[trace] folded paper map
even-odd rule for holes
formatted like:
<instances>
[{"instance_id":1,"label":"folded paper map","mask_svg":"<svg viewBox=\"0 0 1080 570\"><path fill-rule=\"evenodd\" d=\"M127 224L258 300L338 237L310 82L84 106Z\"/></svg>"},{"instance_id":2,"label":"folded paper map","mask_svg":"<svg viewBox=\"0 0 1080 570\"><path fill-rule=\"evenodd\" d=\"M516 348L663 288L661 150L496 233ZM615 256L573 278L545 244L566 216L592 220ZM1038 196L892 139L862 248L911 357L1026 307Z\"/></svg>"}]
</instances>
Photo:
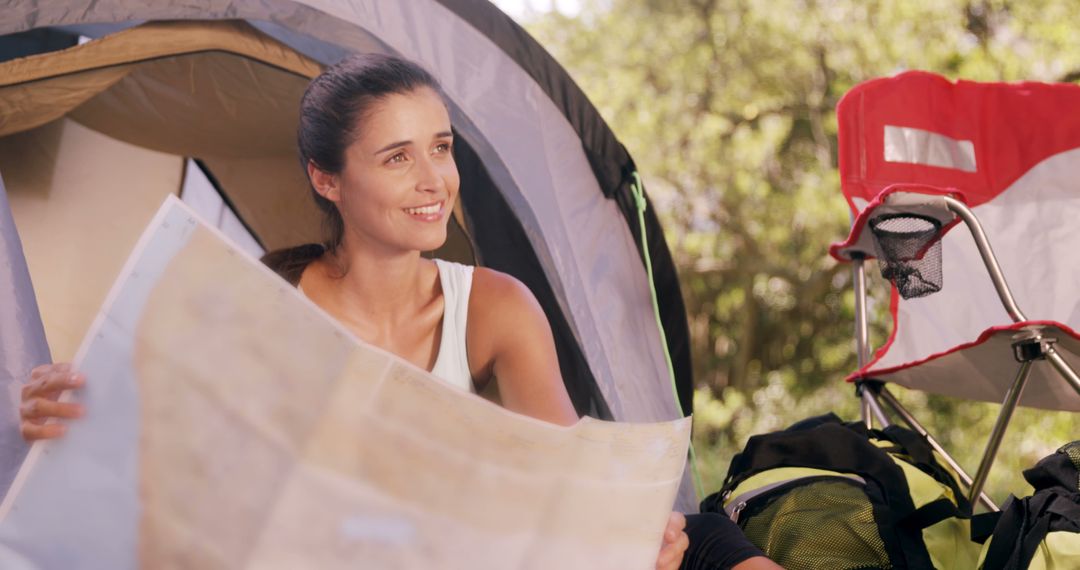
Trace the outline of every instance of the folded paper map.
<instances>
[{"instance_id":1,"label":"folded paper map","mask_svg":"<svg viewBox=\"0 0 1080 570\"><path fill-rule=\"evenodd\" d=\"M652 569L685 463L690 420L651 424L612 423L585 418L572 427L560 427L519 415L456 388L391 354L363 343L272 272L231 245L178 200L170 197L146 230L84 342L74 363L90 380L74 397L88 409L61 440L36 443L0 509L0 566L7 568L75 569L399 568Z\"/></svg>"}]
</instances>

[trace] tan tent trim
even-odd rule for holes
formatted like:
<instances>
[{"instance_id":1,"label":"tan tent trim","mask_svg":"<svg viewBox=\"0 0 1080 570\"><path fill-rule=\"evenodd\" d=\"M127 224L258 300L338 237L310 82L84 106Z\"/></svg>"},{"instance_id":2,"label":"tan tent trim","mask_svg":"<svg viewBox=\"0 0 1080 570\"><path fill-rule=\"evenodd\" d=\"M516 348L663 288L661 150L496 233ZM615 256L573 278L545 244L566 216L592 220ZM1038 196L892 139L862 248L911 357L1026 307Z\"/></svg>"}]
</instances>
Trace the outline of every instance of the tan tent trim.
<instances>
[{"instance_id":1,"label":"tan tent trim","mask_svg":"<svg viewBox=\"0 0 1080 570\"><path fill-rule=\"evenodd\" d=\"M163 67L160 62L193 56L205 61L222 61L222 57L255 62L285 77L294 77L302 84L322 71L320 64L296 52L241 21L150 22L149 23L71 48L0 63L0 136L32 129L62 117L122 81L136 70L159 69L158 75L181 72L200 73L192 68ZM260 81L276 74L259 71L245 73ZM194 82L194 77L177 76L170 81L179 84ZM243 65L227 65L231 72L244 72ZM157 148L167 152L176 152L175 148ZM275 86L282 81L270 80Z\"/></svg>"},{"instance_id":2,"label":"tan tent trim","mask_svg":"<svg viewBox=\"0 0 1080 570\"><path fill-rule=\"evenodd\" d=\"M159 58L210 51L219 51L246 57L309 79L321 73L321 65L257 31L243 21L176 21L172 22L152 22L68 49L13 60L0 64L0 87L13 85L97 69L142 62Z\"/></svg>"},{"instance_id":3,"label":"tan tent trim","mask_svg":"<svg viewBox=\"0 0 1080 570\"><path fill-rule=\"evenodd\" d=\"M18 84L0 88L0 137L33 129L60 118L99 93L110 88L129 74L132 67L120 66L44 80Z\"/></svg>"}]
</instances>

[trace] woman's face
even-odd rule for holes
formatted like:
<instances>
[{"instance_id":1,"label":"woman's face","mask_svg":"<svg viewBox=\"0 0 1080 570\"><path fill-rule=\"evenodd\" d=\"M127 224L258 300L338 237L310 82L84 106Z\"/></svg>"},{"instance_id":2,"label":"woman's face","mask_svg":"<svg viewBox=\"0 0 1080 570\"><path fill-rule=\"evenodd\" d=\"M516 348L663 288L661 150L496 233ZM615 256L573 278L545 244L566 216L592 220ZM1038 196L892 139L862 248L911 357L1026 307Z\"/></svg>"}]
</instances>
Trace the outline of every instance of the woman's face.
<instances>
[{"instance_id":1,"label":"woman's face","mask_svg":"<svg viewBox=\"0 0 1080 570\"><path fill-rule=\"evenodd\" d=\"M329 177L329 187L323 195L336 203L343 217L347 241L356 240L358 245L392 251L431 251L446 241L447 222L459 189L459 176L452 153L453 137L448 113L440 97L432 89L424 87L408 93L390 95L372 105L360 119L357 138L345 151L344 168L340 174Z\"/></svg>"}]
</instances>

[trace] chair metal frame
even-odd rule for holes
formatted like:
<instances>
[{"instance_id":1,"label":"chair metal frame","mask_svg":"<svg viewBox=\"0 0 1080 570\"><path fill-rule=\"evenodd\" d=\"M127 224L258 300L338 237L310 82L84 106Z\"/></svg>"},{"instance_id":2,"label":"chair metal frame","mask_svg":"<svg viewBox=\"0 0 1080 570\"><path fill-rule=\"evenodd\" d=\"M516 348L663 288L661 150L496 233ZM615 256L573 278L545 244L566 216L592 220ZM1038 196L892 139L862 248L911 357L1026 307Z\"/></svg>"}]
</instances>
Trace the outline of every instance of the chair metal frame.
<instances>
[{"instance_id":1,"label":"chair metal frame","mask_svg":"<svg viewBox=\"0 0 1080 570\"><path fill-rule=\"evenodd\" d=\"M861 418L868 428L872 428L875 421L884 428L891 424L883 404L914 431L926 439L930 446L942 456L968 490L973 508L977 501L991 511L999 511L998 507L984 491L986 481L1016 407L1025 388L1033 365L1040 360L1046 360L1076 392L1080 395L1080 377L1054 348L1055 338L1046 335L1042 326L1031 326L1014 336L1013 351L1019 365L1015 380L1005 395L1002 406L974 477L968 474L962 467L880 381L865 378L857 382L857 392L861 400ZM960 218L970 231L1001 302L1014 324L1028 320L1019 308L1009 288L986 235L975 214L961 201L945 195L942 199L948 210ZM870 348L866 302L865 254L852 252L855 295L855 337L859 369L867 365L870 359Z\"/></svg>"}]
</instances>

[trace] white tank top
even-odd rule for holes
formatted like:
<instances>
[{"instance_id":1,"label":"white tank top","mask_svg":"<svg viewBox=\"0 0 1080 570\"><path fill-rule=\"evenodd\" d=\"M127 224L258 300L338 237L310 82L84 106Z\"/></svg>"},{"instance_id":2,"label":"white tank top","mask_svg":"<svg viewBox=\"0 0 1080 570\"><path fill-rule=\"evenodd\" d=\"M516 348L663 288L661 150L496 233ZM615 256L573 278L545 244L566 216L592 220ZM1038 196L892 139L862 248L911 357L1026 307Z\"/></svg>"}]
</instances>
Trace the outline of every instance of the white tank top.
<instances>
[{"instance_id":1,"label":"white tank top","mask_svg":"<svg viewBox=\"0 0 1080 570\"><path fill-rule=\"evenodd\" d=\"M441 325L441 332L436 361L431 371L432 374L463 390L475 392L466 350L466 338L468 307L474 267L435 258L435 262L437 267L444 299L444 313ZM297 290L304 294L302 287L298 285Z\"/></svg>"},{"instance_id":2,"label":"white tank top","mask_svg":"<svg viewBox=\"0 0 1080 570\"><path fill-rule=\"evenodd\" d=\"M437 265L444 298L444 311L441 336L436 361L431 373L457 387L470 392L475 391L469 366L466 348L466 332L469 301L474 267L438 259L434 259Z\"/></svg>"}]
</instances>

